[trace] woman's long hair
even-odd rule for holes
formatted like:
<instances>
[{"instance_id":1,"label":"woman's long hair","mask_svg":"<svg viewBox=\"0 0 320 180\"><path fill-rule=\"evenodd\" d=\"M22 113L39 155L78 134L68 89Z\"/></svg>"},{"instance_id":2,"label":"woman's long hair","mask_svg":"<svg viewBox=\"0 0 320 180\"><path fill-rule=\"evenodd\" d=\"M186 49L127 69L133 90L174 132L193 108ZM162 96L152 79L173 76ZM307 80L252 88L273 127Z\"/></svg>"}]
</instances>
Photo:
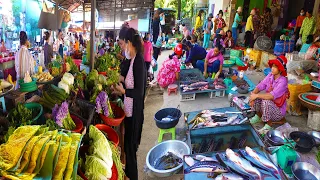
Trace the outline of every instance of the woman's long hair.
<instances>
[{"instance_id":1,"label":"woman's long hair","mask_svg":"<svg viewBox=\"0 0 320 180\"><path fill-rule=\"evenodd\" d=\"M201 19L201 16L204 12L205 11L201 9L198 13L197 17L198 15Z\"/></svg>"},{"instance_id":2,"label":"woman's long hair","mask_svg":"<svg viewBox=\"0 0 320 180\"><path fill-rule=\"evenodd\" d=\"M20 31L20 45L25 45L27 41L27 35L25 31Z\"/></svg>"},{"instance_id":3,"label":"woman's long hair","mask_svg":"<svg viewBox=\"0 0 320 180\"><path fill-rule=\"evenodd\" d=\"M135 29L132 28L128 29L125 37L125 40L127 44L129 40L132 44L132 45L136 50L137 54L143 55L144 52L142 51L144 50L143 46L143 42L139 34Z\"/></svg>"}]
</instances>

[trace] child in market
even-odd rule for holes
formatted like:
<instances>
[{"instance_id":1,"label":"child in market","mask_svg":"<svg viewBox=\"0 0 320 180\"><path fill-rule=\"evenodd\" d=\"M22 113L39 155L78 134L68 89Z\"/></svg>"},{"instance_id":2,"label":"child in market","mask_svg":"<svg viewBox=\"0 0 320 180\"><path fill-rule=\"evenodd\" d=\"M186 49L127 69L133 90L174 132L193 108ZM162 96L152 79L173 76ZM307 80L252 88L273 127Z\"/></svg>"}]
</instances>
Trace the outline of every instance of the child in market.
<instances>
[{"instance_id":1,"label":"child in market","mask_svg":"<svg viewBox=\"0 0 320 180\"><path fill-rule=\"evenodd\" d=\"M221 51L223 55L224 51L224 48L226 48L225 41L223 39L224 34L225 34L223 30L221 30L219 34L216 34L213 42L213 46L214 48L217 47L220 51L220 53Z\"/></svg>"},{"instance_id":2,"label":"child in market","mask_svg":"<svg viewBox=\"0 0 320 180\"><path fill-rule=\"evenodd\" d=\"M164 88L174 83L179 79L180 65L180 59L183 55L183 48L182 44L178 44L175 48L174 50L174 54L169 56L169 58L163 62L162 66L159 71L157 79L158 83L160 86L160 87Z\"/></svg>"}]
</instances>

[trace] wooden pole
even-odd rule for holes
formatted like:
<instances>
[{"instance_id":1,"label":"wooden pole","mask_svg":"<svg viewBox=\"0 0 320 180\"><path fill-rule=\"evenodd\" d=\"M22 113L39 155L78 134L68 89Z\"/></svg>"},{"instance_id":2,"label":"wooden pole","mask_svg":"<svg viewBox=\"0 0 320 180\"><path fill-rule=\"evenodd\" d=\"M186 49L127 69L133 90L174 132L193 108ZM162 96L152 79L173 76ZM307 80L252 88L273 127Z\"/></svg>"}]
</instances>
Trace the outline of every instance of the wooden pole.
<instances>
[{"instance_id":1,"label":"wooden pole","mask_svg":"<svg viewBox=\"0 0 320 180\"><path fill-rule=\"evenodd\" d=\"M94 65L95 51L95 16L96 4L96 0L91 0L91 24L90 45L90 68L91 70L94 69Z\"/></svg>"},{"instance_id":2,"label":"wooden pole","mask_svg":"<svg viewBox=\"0 0 320 180\"><path fill-rule=\"evenodd\" d=\"M177 17L179 21L181 18L181 0L178 0L178 17Z\"/></svg>"},{"instance_id":3,"label":"wooden pole","mask_svg":"<svg viewBox=\"0 0 320 180\"><path fill-rule=\"evenodd\" d=\"M115 2L114 7L114 30L113 34L114 34L113 39L115 42L116 38L116 24L115 26L116 18L116 8L117 8L116 4L117 0L114 0L114 4Z\"/></svg>"},{"instance_id":4,"label":"wooden pole","mask_svg":"<svg viewBox=\"0 0 320 180\"><path fill-rule=\"evenodd\" d=\"M83 2L83 37L85 34L85 2Z\"/></svg>"}]
</instances>

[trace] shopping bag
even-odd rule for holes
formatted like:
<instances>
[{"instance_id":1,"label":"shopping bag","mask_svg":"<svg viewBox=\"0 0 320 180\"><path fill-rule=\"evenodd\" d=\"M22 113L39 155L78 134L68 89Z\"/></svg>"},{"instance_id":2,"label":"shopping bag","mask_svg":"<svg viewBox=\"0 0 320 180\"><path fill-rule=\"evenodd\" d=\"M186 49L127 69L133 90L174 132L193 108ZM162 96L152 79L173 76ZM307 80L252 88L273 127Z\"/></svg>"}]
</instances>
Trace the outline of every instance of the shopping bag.
<instances>
[{"instance_id":1,"label":"shopping bag","mask_svg":"<svg viewBox=\"0 0 320 180\"><path fill-rule=\"evenodd\" d=\"M157 61L153 58L155 57L152 57L151 66L153 68L153 72L157 71L158 65Z\"/></svg>"}]
</instances>

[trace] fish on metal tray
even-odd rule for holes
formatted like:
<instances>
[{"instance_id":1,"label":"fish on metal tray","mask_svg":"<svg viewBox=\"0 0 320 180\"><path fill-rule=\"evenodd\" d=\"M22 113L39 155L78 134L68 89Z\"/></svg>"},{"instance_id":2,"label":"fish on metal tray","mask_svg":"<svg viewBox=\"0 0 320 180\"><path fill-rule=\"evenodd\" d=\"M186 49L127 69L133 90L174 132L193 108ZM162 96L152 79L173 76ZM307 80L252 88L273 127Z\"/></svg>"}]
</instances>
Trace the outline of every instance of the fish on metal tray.
<instances>
[{"instance_id":1,"label":"fish on metal tray","mask_svg":"<svg viewBox=\"0 0 320 180\"><path fill-rule=\"evenodd\" d=\"M236 174L232 173L223 173L219 175L214 179L217 180L243 180L244 178Z\"/></svg>"},{"instance_id":2,"label":"fish on metal tray","mask_svg":"<svg viewBox=\"0 0 320 180\"><path fill-rule=\"evenodd\" d=\"M228 117L227 122L216 122L220 125L218 126L225 126L230 124L237 119L238 116L230 116L232 117Z\"/></svg>"},{"instance_id":3,"label":"fish on metal tray","mask_svg":"<svg viewBox=\"0 0 320 180\"><path fill-rule=\"evenodd\" d=\"M171 152L169 152L167 153L161 157L155 162L155 166L154 167L159 170L166 170L174 168L178 166L182 163L182 159L173 153Z\"/></svg>"},{"instance_id":4,"label":"fish on metal tray","mask_svg":"<svg viewBox=\"0 0 320 180\"><path fill-rule=\"evenodd\" d=\"M260 154L254 150L247 146L245 149L245 151L243 150L240 151L245 157L246 158L253 163L259 167L268 171L275 175L280 175L277 166L275 165L265 157ZM250 157L252 158L249 158Z\"/></svg>"},{"instance_id":5,"label":"fish on metal tray","mask_svg":"<svg viewBox=\"0 0 320 180\"><path fill-rule=\"evenodd\" d=\"M215 162L214 162L202 161L204 162L199 162L190 167L186 168L184 171L185 175L186 174L193 172L199 172L210 173L212 172L217 173L221 173L228 172L228 170L219 164Z\"/></svg>"},{"instance_id":6,"label":"fish on metal tray","mask_svg":"<svg viewBox=\"0 0 320 180\"><path fill-rule=\"evenodd\" d=\"M219 126L219 124L215 122L211 121L208 121L204 123L204 126L207 127L214 127Z\"/></svg>"},{"instance_id":7,"label":"fish on metal tray","mask_svg":"<svg viewBox=\"0 0 320 180\"><path fill-rule=\"evenodd\" d=\"M245 132L240 136L238 146L239 149L243 148L245 143L246 143L247 139L247 133Z\"/></svg>"},{"instance_id":8,"label":"fish on metal tray","mask_svg":"<svg viewBox=\"0 0 320 180\"><path fill-rule=\"evenodd\" d=\"M199 161L201 161L214 162L218 163L218 160L214 157L209 157L202 155L197 155L193 158Z\"/></svg>"},{"instance_id":9,"label":"fish on metal tray","mask_svg":"<svg viewBox=\"0 0 320 180\"><path fill-rule=\"evenodd\" d=\"M237 139L233 136L232 136L229 143L229 148L231 149L235 149L236 147Z\"/></svg>"},{"instance_id":10,"label":"fish on metal tray","mask_svg":"<svg viewBox=\"0 0 320 180\"><path fill-rule=\"evenodd\" d=\"M255 174L260 180L264 179L265 177L269 177L269 175L262 174L259 170L251 165L250 162L242 158L241 158L239 154L230 149L227 149L226 151L226 155L230 161L234 162L235 164L244 170L249 173Z\"/></svg>"},{"instance_id":11,"label":"fish on metal tray","mask_svg":"<svg viewBox=\"0 0 320 180\"><path fill-rule=\"evenodd\" d=\"M226 154L222 153L217 154L218 157L220 157L221 161L227 166L231 169L242 175L246 176L250 180L255 180L256 178L257 177L252 174L246 171L242 168L238 166L233 162L227 158Z\"/></svg>"},{"instance_id":12,"label":"fish on metal tray","mask_svg":"<svg viewBox=\"0 0 320 180\"><path fill-rule=\"evenodd\" d=\"M195 162L197 161L193 160L195 159L190 156L185 156L184 160L187 165L190 166L192 166L197 163Z\"/></svg>"}]
</instances>

